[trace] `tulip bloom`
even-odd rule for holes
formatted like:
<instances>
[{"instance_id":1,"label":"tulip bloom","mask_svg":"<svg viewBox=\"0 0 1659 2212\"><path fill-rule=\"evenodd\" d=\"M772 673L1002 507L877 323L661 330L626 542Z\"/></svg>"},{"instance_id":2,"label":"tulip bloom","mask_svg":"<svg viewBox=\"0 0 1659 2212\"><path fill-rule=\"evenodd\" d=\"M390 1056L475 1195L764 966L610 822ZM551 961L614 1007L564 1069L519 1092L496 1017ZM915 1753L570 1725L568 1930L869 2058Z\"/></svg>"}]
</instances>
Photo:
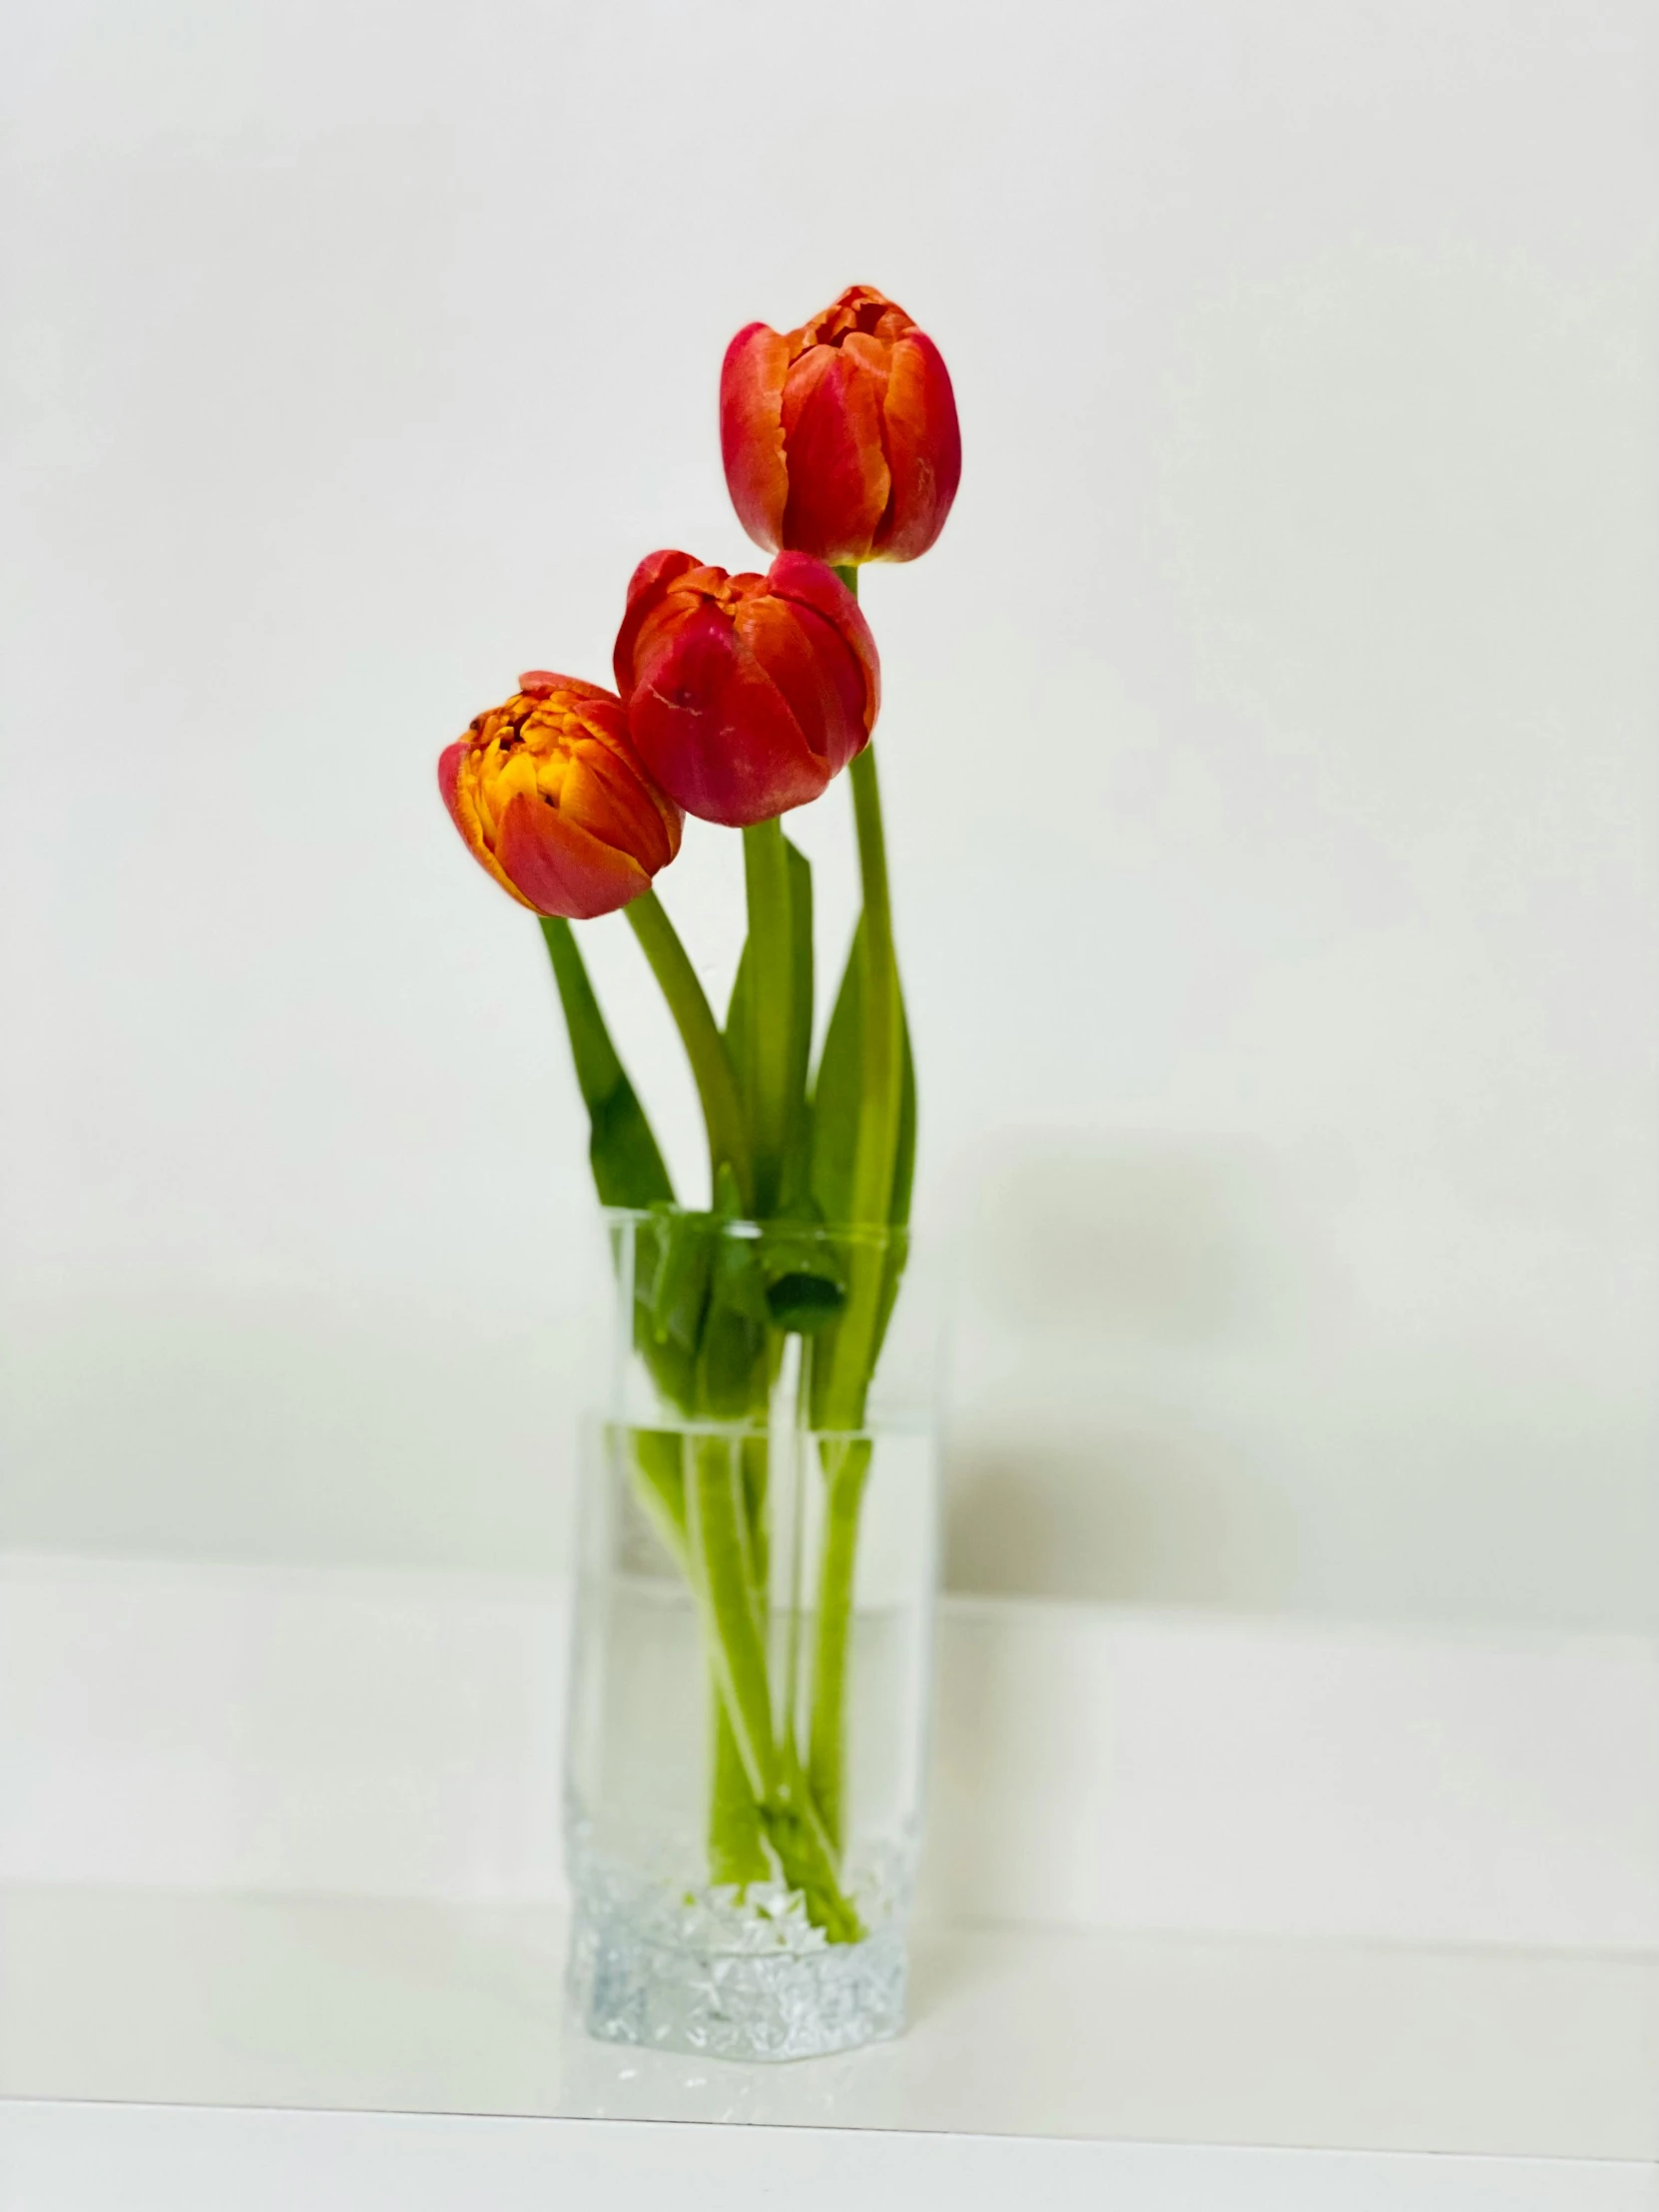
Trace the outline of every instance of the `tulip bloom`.
<instances>
[{"instance_id":1,"label":"tulip bloom","mask_svg":"<svg viewBox=\"0 0 1659 2212\"><path fill-rule=\"evenodd\" d=\"M614 694L579 680L537 670L520 678L520 691L503 706L476 717L466 736L443 752L438 769L440 793L463 839L486 870L519 902L540 914L585 919L612 911L635 899L679 849L683 817L645 775L628 737L626 711Z\"/></svg>"},{"instance_id":2,"label":"tulip bloom","mask_svg":"<svg viewBox=\"0 0 1659 2212\"><path fill-rule=\"evenodd\" d=\"M786 336L757 321L739 332L727 349L721 377L722 446L729 489L744 529L763 547L799 549L834 565L915 558L934 544L957 491L961 460L959 431L950 378L937 348L899 307L869 286L852 286L823 312Z\"/></svg>"},{"instance_id":3,"label":"tulip bloom","mask_svg":"<svg viewBox=\"0 0 1659 2212\"><path fill-rule=\"evenodd\" d=\"M672 800L699 818L736 828L756 824L816 799L867 742L879 707L879 669L874 643L852 595L827 566L800 553L781 553L765 577L701 565L685 552L665 551L649 556L634 573L613 659L618 686L628 704L629 731L641 762Z\"/></svg>"}]
</instances>

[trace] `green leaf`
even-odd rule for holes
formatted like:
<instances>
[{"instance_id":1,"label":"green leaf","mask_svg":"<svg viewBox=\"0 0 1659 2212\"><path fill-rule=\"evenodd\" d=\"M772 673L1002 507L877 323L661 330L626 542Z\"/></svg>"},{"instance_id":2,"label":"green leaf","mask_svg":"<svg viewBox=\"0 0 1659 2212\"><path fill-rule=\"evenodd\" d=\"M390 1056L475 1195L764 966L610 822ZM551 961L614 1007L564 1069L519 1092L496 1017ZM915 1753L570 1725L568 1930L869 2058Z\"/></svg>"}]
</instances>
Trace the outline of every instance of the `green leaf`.
<instances>
[{"instance_id":1,"label":"green leaf","mask_svg":"<svg viewBox=\"0 0 1659 2212\"><path fill-rule=\"evenodd\" d=\"M708 1298L708 1253L706 1236L699 1234L690 1218L665 1210L659 1217L638 1223L634 1230L634 1328L636 1345L665 1400L684 1411L695 1410L697 1365Z\"/></svg>"},{"instance_id":2,"label":"green leaf","mask_svg":"<svg viewBox=\"0 0 1659 2212\"><path fill-rule=\"evenodd\" d=\"M703 1327L698 1378L700 1409L720 1419L736 1419L765 1408L770 1387L771 1366L768 1327L770 1319L756 1240L717 1232L711 1236L710 1299Z\"/></svg>"},{"instance_id":3,"label":"green leaf","mask_svg":"<svg viewBox=\"0 0 1659 2212\"><path fill-rule=\"evenodd\" d=\"M733 984L724 1033L746 1117L753 1123L755 1072L753 1063L752 962L750 943L746 936Z\"/></svg>"},{"instance_id":4,"label":"green leaf","mask_svg":"<svg viewBox=\"0 0 1659 2212\"><path fill-rule=\"evenodd\" d=\"M899 1119L890 1222L897 1234L888 1247L875 1335L875 1348L878 1355L891 1317L908 1251L907 1231L912 1193L916 1140L917 1109L914 1067L907 1018L901 1007L902 1068Z\"/></svg>"},{"instance_id":5,"label":"green leaf","mask_svg":"<svg viewBox=\"0 0 1659 2212\"><path fill-rule=\"evenodd\" d=\"M804 1186L806 1178L807 1098L813 1036L815 993L814 900L811 863L799 849L786 840L790 871L791 903L792 984L789 1059L793 1111L786 1151L782 1201L785 1211Z\"/></svg>"},{"instance_id":6,"label":"green leaf","mask_svg":"<svg viewBox=\"0 0 1659 2212\"><path fill-rule=\"evenodd\" d=\"M757 1007L754 930L770 925L766 913L755 916L736 973L724 1033L749 1126L757 1131L764 1125L762 1058L770 1051L783 1054L789 1107L779 1156L757 1161L757 1178L762 1187L757 1211L764 1215L789 1212L800 1203L805 1181L806 1097L811 1055L814 1003L813 888L810 861L785 837L790 962L787 1003L780 1009Z\"/></svg>"},{"instance_id":7,"label":"green leaf","mask_svg":"<svg viewBox=\"0 0 1659 2212\"><path fill-rule=\"evenodd\" d=\"M724 1217L664 1210L636 1226L634 1243L635 1339L661 1393L693 1418L742 1419L765 1409L773 1381L773 1334L760 1258L760 1239L732 1234Z\"/></svg>"},{"instance_id":8,"label":"green leaf","mask_svg":"<svg viewBox=\"0 0 1659 2212\"><path fill-rule=\"evenodd\" d=\"M605 1206L638 1209L675 1201L672 1182L647 1118L613 1044L568 920L544 916L541 921L565 1018L579 1087L590 1118L590 1162L599 1199Z\"/></svg>"},{"instance_id":9,"label":"green leaf","mask_svg":"<svg viewBox=\"0 0 1659 2212\"><path fill-rule=\"evenodd\" d=\"M912 1197L916 1146L917 1108L915 1073L907 1014L900 1002L902 1064L900 1106L893 1188L889 1214L890 1222L897 1227L907 1227Z\"/></svg>"},{"instance_id":10,"label":"green leaf","mask_svg":"<svg viewBox=\"0 0 1659 2212\"><path fill-rule=\"evenodd\" d=\"M758 1255L767 1308L774 1327L787 1333L813 1335L841 1313L846 1301L846 1275L843 1257L815 1224L785 1221L765 1226Z\"/></svg>"},{"instance_id":11,"label":"green leaf","mask_svg":"<svg viewBox=\"0 0 1659 2212\"><path fill-rule=\"evenodd\" d=\"M811 1196L824 1221L835 1227L850 1225L858 1122L861 1108L864 1046L862 1008L863 922L859 919L825 1041L811 1108L809 1171ZM862 1321L848 1320L856 1335L842 1344L839 1311L823 1316L813 1372L813 1421L816 1426L830 1422L840 1392L839 1418L852 1417L843 1395L856 1381L858 1405L874 1369L896 1297L907 1253L907 1240L900 1234L880 1254L849 1239L845 1261L843 1305L861 1304ZM913 1183L916 1129L916 1090L908 1024L900 999L901 1071L900 1107L887 1215L889 1225L900 1232L907 1226ZM877 1282L867 1280L873 1269L880 1269ZM849 1360L857 1372L848 1378Z\"/></svg>"},{"instance_id":12,"label":"green leaf","mask_svg":"<svg viewBox=\"0 0 1659 2212\"><path fill-rule=\"evenodd\" d=\"M850 1215L857 1128L861 1097L862 1049L861 981L863 924L860 918L852 940L821 1054L812 1104L808 1149L808 1189L822 1220L838 1227L846 1223Z\"/></svg>"},{"instance_id":13,"label":"green leaf","mask_svg":"<svg viewBox=\"0 0 1659 2212\"><path fill-rule=\"evenodd\" d=\"M851 1219L854 1162L862 1094L863 1036L861 979L863 922L859 919L822 1052L812 1103L808 1153L808 1180L812 1200L823 1221L839 1226ZM916 1088L907 1017L900 1000L902 1066L899 1121L888 1221L899 1227L907 1223L912 1193L916 1130Z\"/></svg>"}]
</instances>

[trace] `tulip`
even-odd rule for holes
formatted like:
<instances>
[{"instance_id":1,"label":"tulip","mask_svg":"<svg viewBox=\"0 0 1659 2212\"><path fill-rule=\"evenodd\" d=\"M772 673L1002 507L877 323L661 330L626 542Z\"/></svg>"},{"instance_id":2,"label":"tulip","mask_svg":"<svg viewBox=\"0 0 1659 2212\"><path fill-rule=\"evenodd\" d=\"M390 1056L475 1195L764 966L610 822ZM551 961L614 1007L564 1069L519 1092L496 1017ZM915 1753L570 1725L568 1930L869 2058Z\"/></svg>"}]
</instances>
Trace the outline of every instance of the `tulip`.
<instances>
[{"instance_id":1,"label":"tulip","mask_svg":"<svg viewBox=\"0 0 1659 2212\"><path fill-rule=\"evenodd\" d=\"M879 707L879 669L874 643L852 595L825 564L796 552L781 553L765 577L701 565L685 552L665 551L650 555L634 573L613 659L618 687L628 702L629 731L641 762L669 797L694 816L734 828L755 825L816 799L867 742Z\"/></svg>"},{"instance_id":2,"label":"tulip","mask_svg":"<svg viewBox=\"0 0 1659 2212\"><path fill-rule=\"evenodd\" d=\"M950 380L939 350L899 307L869 286L851 286L822 313L786 336L758 321L739 332L727 349L721 379L722 445L729 490L748 535L768 549L794 548L840 567L875 560L909 561L928 550L944 525L960 481L960 436Z\"/></svg>"},{"instance_id":3,"label":"tulip","mask_svg":"<svg viewBox=\"0 0 1659 2212\"><path fill-rule=\"evenodd\" d=\"M642 768L628 736L626 711L616 695L582 681L537 670L520 678L520 690L502 706L476 717L466 736L441 754L438 770L440 792L461 835L480 863L520 903L543 915L586 919L618 909L640 895L680 848L681 811L656 788Z\"/></svg>"}]
</instances>

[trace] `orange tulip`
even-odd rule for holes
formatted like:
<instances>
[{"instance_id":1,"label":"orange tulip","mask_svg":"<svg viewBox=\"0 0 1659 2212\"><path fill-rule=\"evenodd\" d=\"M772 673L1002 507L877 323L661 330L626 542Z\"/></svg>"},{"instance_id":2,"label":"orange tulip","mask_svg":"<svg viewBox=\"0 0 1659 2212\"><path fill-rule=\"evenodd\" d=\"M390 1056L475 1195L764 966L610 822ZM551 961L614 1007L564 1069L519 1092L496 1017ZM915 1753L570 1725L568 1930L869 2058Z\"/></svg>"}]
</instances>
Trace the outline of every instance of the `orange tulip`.
<instances>
[{"instance_id":1,"label":"orange tulip","mask_svg":"<svg viewBox=\"0 0 1659 2212\"><path fill-rule=\"evenodd\" d=\"M759 321L739 332L727 349L721 377L722 444L729 489L744 529L764 548L802 550L833 565L916 558L934 543L951 508L960 476L960 436L950 379L938 349L899 307L869 286L852 286L824 312L785 336Z\"/></svg>"},{"instance_id":2,"label":"orange tulip","mask_svg":"<svg viewBox=\"0 0 1659 2212\"><path fill-rule=\"evenodd\" d=\"M443 752L438 769L440 793L463 838L485 869L519 902L542 914L586 919L612 911L635 899L680 848L681 811L650 782L628 737L626 711L614 694L579 680L536 670L520 678L520 690L502 706L475 718L466 736Z\"/></svg>"},{"instance_id":3,"label":"orange tulip","mask_svg":"<svg viewBox=\"0 0 1659 2212\"><path fill-rule=\"evenodd\" d=\"M823 563L798 553L781 553L765 577L702 566L683 551L650 555L635 572L614 653L615 678L628 703L629 735L650 776L688 813L730 827L752 826L815 799L868 741L879 704L879 672L874 643L850 592Z\"/></svg>"}]
</instances>

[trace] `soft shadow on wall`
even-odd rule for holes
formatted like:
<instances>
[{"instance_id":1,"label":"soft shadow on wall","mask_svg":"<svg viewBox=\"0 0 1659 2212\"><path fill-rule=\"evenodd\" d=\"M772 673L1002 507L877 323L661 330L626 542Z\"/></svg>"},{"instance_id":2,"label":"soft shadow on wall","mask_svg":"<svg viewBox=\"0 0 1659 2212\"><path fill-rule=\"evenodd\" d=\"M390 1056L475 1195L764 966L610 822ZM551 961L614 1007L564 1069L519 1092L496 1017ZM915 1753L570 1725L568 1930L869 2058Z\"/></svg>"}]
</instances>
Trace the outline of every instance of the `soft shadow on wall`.
<instances>
[{"instance_id":1,"label":"soft shadow on wall","mask_svg":"<svg viewBox=\"0 0 1659 2212\"><path fill-rule=\"evenodd\" d=\"M1050 1134L1011 1138L963 1184L946 1453L945 1559L948 1586L991 1594L1292 1613L1365 1621L1651 1633L1659 1496L1650 1474L1651 1382L1628 1359L1625 1334L1590 1321L1622 1276L1592 1229L1556 1245L1409 1171L1381 1171L1375 1148L1337 1132L1279 1147L1264 1139ZM1652 1311L1643 1279L1633 1279L1632 1315Z\"/></svg>"},{"instance_id":2,"label":"soft shadow on wall","mask_svg":"<svg viewBox=\"0 0 1659 2212\"><path fill-rule=\"evenodd\" d=\"M1150 1137L1112 1142L1031 1136L1005 1145L971 1202L959 1249L947 1448L944 1579L952 1589L1073 1599L1218 1604L1257 1601L1294 1586L1300 1533L1237 1400L1259 1395L1278 1347L1313 1301L1310 1241L1265 1148Z\"/></svg>"}]
</instances>

